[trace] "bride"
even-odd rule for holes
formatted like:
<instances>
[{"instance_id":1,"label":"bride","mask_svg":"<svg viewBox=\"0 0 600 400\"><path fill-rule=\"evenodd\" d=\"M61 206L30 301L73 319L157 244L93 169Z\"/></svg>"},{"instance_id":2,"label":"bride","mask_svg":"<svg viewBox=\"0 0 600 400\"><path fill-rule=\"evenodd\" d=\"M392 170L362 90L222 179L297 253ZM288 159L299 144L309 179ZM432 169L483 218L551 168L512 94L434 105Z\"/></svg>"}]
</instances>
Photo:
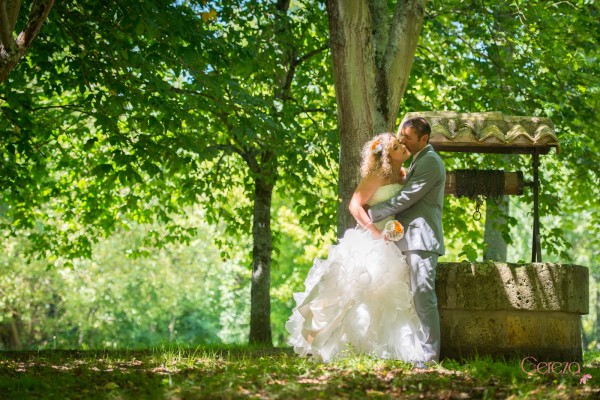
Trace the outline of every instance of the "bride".
<instances>
[{"instance_id":1,"label":"bride","mask_svg":"<svg viewBox=\"0 0 600 400\"><path fill-rule=\"evenodd\" d=\"M298 354L326 362L352 354L365 354L387 359L394 359L417 363L430 358L423 346L425 336L415 310L409 285L409 270L404 256L396 245L381 238L383 227L392 218L373 224L364 209L365 204L371 206L390 198L400 190L405 179L405 171L401 166L411 155L393 134L385 133L377 136L365 144L362 151L361 174L362 178L350 202L350 211L358 223L357 228L347 230L338 245L331 246L326 260L316 259L305 281L305 292L294 294L296 305L286 325L290 338L288 342Z\"/></svg>"}]
</instances>

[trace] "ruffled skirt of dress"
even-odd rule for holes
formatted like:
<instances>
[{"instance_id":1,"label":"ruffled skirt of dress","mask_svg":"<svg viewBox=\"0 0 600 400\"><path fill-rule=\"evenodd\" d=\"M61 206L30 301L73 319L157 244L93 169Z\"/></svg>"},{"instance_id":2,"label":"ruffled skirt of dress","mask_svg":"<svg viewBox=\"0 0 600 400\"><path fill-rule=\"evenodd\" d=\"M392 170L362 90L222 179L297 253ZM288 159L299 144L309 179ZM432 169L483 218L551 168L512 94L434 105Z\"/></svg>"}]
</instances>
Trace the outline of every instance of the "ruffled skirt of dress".
<instances>
[{"instance_id":1,"label":"ruffled skirt of dress","mask_svg":"<svg viewBox=\"0 0 600 400\"><path fill-rule=\"evenodd\" d=\"M373 239L369 232L359 229L348 229L339 244L331 247L326 260L316 259L305 281L305 292L293 294L296 305L285 327L291 336L288 342L297 354L304 356L311 355L314 359L326 362L352 354L365 354L386 359L395 359L411 362L424 361L430 359L423 346L424 334L413 304L409 283L409 270L404 257L395 244Z\"/></svg>"}]
</instances>

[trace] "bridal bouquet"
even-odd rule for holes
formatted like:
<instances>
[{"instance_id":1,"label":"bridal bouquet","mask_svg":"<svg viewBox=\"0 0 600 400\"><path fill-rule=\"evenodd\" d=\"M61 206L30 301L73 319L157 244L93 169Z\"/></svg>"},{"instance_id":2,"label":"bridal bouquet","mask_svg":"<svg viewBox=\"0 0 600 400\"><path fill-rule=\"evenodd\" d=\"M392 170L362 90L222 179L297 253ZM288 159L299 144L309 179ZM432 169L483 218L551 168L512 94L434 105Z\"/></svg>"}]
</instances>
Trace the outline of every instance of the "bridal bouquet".
<instances>
[{"instance_id":1,"label":"bridal bouquet","mask_svg":"<svg viewBox=\"0 0 600 400\"><path fill-rule=\"evenodd\" d=\"M397 241L403 238L404 234L404 229L401 223L396 220L393 220L386 223L383 230L382 235L386 241Z\"/></svg>"}]
</instances>

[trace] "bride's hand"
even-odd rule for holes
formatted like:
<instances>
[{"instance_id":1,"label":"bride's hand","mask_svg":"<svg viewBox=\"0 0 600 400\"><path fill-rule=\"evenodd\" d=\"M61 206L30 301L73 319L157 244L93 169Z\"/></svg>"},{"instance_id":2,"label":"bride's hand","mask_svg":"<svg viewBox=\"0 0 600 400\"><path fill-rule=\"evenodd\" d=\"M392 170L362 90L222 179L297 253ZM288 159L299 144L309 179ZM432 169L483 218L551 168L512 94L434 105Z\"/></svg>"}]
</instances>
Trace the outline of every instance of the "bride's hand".
<instances>
[{"instance_id":1,"label":"bride's hand","mask_svg":"<svg viewBox=\"0 0 600 400\"><path fill-rule=\"evenodd\" d=\"M373 226L370 230L372 235L375 239L379 239L383 238L382 234L383 234L382 230L379 229Z\"/></svg>"}]
</instances>

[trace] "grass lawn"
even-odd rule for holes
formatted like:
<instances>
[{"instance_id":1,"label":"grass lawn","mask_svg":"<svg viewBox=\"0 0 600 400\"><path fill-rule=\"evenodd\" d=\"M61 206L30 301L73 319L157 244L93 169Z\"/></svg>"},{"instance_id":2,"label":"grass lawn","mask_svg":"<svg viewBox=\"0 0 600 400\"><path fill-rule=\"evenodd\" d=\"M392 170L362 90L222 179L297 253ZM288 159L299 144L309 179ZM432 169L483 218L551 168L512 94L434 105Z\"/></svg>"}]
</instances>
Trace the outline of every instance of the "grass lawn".
<instances>
[{"instance_id":1,"label":"grass lawn","mask_svg":"<svg viewBox=\"0 0 600 400\"><path fill-rule=\"evenodd\" d=\"M329 364L317 364L295 356L290 349L273 349L222 346L218 347L167 347L143 350L49 351L0 352L0 399L233 399L237 398L286 399L385 398L420 399L587 399L600 399L600 353L586 353L584 363L570 365L571 372L562 373L566 365L554 364L555 373L547 373L548 365L541 365L538 372L529 364L525 365L526 373L521 367L521 360L501 362L486 358L460 361L445 360L438 366L423 370L415 370L405 363L358 356ZM585 384L579 381L584 374L592 375Z\"/></svg>"}]
</instances>

